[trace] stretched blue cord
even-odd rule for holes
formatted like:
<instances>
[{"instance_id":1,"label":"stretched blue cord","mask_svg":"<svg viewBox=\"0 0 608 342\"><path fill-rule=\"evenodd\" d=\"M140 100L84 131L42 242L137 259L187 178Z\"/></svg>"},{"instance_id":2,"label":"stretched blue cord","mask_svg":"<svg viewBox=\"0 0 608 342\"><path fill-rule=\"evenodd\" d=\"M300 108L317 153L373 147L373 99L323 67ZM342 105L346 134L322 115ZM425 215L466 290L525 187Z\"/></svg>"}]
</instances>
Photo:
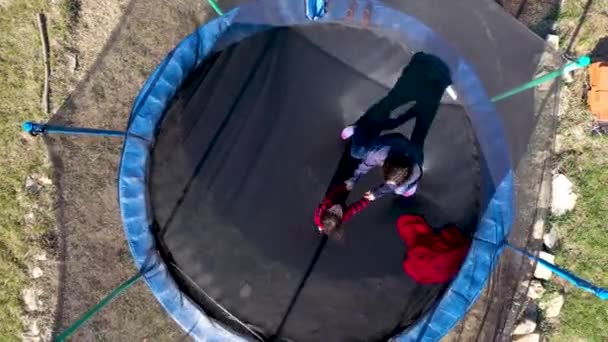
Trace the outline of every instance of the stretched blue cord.
<instances>
[{"instance_id":1,"label":"stretched blue cord","mask_svg":"<svg viewBox=\"0 0 608 342\"><path fill-rule=\"evenodd\" d=\"M511 245L508 243L504 244L518 253L527 257L532 260L536 261L550 270L555 274L560 277L566 280L575 286L583 290L591 293L603 300L608 300L608 289L603 288L595 285L586 280L581 278L566 270L550 263L546 261L531 254L527 251Z\"/></svg>"},{"instance_id":2,"label":"stretched blue cord","mask_svg":"<svg viewBox=\"0 0 608 342\"><path fill-rule=\"evenodd\" d=\"M103 136L118 137L123 137L127 134L123 131L109 130L93 129L89 128L75 127L69 127L43 124L27 121L22 124L22 130L34 136L42 134L60 134L83 135Z\"/></svg>"}]
</instances>

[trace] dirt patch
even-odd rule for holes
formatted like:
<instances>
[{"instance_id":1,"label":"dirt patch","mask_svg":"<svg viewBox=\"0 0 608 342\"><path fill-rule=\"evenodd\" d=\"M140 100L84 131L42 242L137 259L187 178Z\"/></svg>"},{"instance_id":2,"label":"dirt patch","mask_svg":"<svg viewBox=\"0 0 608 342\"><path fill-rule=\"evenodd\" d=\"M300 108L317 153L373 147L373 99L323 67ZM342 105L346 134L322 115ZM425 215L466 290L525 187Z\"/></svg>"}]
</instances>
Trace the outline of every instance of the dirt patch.
<instances>
[{"instance_id":1,"label":"dirt patch","mask_svg":"<svg viewBox=\"0 0 608 342\"><path fill-rule=\"evenodd\" d=\"M144 81L164 56L186 35L207 19L210 10L204 2L151 0L114 1L70 0L63 10L69 12L72 18L71 25L67 30L71 38L62 43L64 54L60 58L62 80L57 75L56 84L63 84L67 97L52 119L52 123L121 130L125 129L132 104ZM118 205L116 176L123 140L115 138L66 137L52 136L46 139L54 169L53 180L58 189L57 218L60 227L58 237L59 257L62 261L59 279L60 286L55 331L60 332L114 288L137 272L125 241ZM139 340L174 341L185 338L185 334L165 313L144 283L140 282L100 312L74 335L77 340L135 341Z\"/></svg>"},{"instance_id":2,"label":"dirt patch","mask_svg":"<svg viewBox=\"0 0 608 342\"><path fill-rule=\"evenodd\" d=\"M561 0L496 0L505 10L530 29L542 38L555 31L555 23L560 12Z\"/></svg>"}]
</instances>

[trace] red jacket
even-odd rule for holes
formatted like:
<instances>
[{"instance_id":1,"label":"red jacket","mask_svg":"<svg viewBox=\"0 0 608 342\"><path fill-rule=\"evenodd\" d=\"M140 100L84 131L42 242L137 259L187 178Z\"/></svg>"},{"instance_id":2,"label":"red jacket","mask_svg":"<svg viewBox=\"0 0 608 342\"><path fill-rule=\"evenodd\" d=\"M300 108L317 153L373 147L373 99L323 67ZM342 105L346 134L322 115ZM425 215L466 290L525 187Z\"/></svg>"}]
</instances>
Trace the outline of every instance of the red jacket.
<instances>
[{"instance_id":1,"label":"red jacket","mask_svg":"<svg viewBox=\"0 0 608 342\"><path fill-rule=\"evenodd\" d=\"M317 227L322 230L323 228L321 224L321 215L329 208L336 204L340 204L343 208L342 224L364 209L369 204L369 200L362 198L345 209L345 203L335 203L340 197L345 198L347 193L350 192L346 189L346 185L343 183L332 188L316 209L314 215L314 221Z\"/></svg>"},{"instance_id":2,"label":"red jacket","mask_svg":"<svg viewBox=\"0 0 608 342\"><path fill-rule=\"evenodd\" d=\"M439 233L435 233L422 217L414 215L402 215L397 222L397 227L399 234L407 246L407 250L403 265L405 272L419 283L425 284L444 283L450 281L458 272L468 252L471 241L456 226L450 226L442 229Z\"/></svg>"}]
</instances>

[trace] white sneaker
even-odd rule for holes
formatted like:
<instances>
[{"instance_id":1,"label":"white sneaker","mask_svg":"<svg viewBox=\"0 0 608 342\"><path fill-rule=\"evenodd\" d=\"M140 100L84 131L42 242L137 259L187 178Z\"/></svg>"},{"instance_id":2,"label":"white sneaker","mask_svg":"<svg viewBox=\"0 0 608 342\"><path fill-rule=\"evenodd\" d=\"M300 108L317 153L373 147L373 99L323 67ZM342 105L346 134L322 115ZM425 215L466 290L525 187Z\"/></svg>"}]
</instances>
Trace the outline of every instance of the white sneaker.
<instances>
[{"instance_id":1,"label":"white sneaker","mask_svg":"<svg viewBox=\"0 0 608 342\"><path fill-rule=\"evenodd\" d=\"M350 138L354 133L355 129L355 126L348 126L344 128L341 133L341 138L342 140L346 140Z\"/></svg>"},{"instance_id":2,"label":"white sneaker","mask_svg":"<svg viewBox=\"0 0 608 342\"><path fill-rule=\"evenodd\" d=\"M354 187L354 182L351 177L351 179L349 179L344 182L345 184L346 190L351 191Z\"/></svg>"}]
</instances>

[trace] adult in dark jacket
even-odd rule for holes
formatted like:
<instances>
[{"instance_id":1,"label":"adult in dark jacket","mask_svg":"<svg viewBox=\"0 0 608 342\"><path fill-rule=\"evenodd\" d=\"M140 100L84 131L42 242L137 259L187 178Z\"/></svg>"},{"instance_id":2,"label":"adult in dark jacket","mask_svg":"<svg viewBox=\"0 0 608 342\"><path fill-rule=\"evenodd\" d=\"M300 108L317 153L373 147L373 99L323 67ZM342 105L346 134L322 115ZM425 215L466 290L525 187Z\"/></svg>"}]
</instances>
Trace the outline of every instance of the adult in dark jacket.
<instances>
[{"instance_id":1,"label":"adult in dark jacket","mask_svg":"<svg viewBox=\"0 0 608 342\"><path fill-rule=\"evenodd\" d=\"M449 67L435 55L418 52L404 69L396 84L385 97L371 107L352 125L345 128L342 133L342 139L352 138L351 156L362 161L352 177L346 181L347 188L351 189L358 180L372 168L382 166L384 170L385 180L384 184L366 194L366 198L373 200L388 193L410 196L416 192L418 180L422 177L423 148L426 137L438 110L444 92L451 83ZM395 129L414 117L416 121L410 140L398 133L380 135L384 130ZM406 104L410 104L409 108L402 114L394 118L390 117L392 111Z\"/></svg>"}]
</instances>

